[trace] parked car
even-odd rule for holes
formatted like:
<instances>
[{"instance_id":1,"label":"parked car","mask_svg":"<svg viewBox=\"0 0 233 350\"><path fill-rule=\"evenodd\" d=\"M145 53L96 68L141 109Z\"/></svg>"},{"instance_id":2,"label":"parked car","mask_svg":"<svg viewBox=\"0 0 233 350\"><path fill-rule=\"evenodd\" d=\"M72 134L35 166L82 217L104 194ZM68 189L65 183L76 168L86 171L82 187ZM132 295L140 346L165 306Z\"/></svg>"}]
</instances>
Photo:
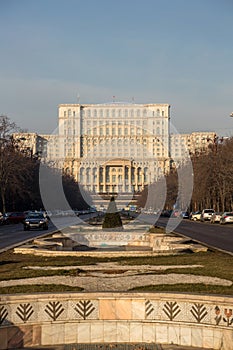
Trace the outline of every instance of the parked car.
<instances>
[{"instance_id":1,"label":"parked car","mask_svg":"<svg viewBox=\"0 0 233 350\"><path fill-rule=\"evenodd\" d=\"M4 217L2 213L0 211L0 225L2 225L4 220Z\"/></svg>"},{"instance_id":2,"label":"parked car","mask_svg":"<svg viewBox=\"0 0 233 350\"><path fill-rule=\"evenodd\" d=\"M223 213L221 212L216 212L214 213L213 213L210 219L210 223L213 223L220 222L220 219Z\"/></svg>"},{"instance_id":3,"label":"parked car","mask_svg":"<svg viewBox=\"0 0 233 350\"><path fill-rule=\"evenodd\" d=\"M203 209L202 211L200 220L203 222L211 219L212 214L215 212L213 209Z\"/></svg>"},{"instance_id":4,"label":"parked car","mask_svg":"<svg viewBox=\"0 0 233 350\"><path fill-rule=\"evenodd\" d=\"M195 221L199 221L201 218L201 211L195 211L197 212L193 212L190 217L191 220Z\"/></svg>"},{"instance_id":5,"label":"parked car","mask_svg":"<svg viewBox=\"0 0 233 350\"><path fill-rule=\"evenodd\" d=\"M180 215L180 217L182 217L184 219L189 219L189 213L187 212L182 211Z\"/></svg>"},{"instance_id":6,"label":"parked car","mask_svg":"<svg viewBox=\"0 0 233 350\"><path fill-rule=\"evenodd\" d=\"M46 215L42 212L32 212L28 214L28 215L25 219L23 225L24 223L24 230L26 231L32 229L36 229L34 228L46 230L48 229L48 223L49 221Z\"/></svg>"},{"instance_id":7,"label":"parked car","mask_svg":"<svg viewBox=\"0 0 233 350\"><path fill-rule=\"evenodd\" d=\"M172 211L173 210L162 210L161 215L163 217L171 217Z\"/></svg>"},{"instance_id":8,"label":"parked car","mask_svg":"<svg viewBox=\"0 0 233 350\"><path fill-rule=\"evenodd\" d=\"M220 224L222 224L233 223L233 212L224 212L221 217L220 220Z\"/></svg>"},{"instance_id":9,"label":"parked car","mask_svg":"<svg viewBox=\"0 0 233 350\"><path fill-rule=\"evenodd\" d=\"M10 213L6 213L4 216L4 222L2 223L7 224L13 223L15 224L22 223L24 221L25 217L26 217L24 212L12 212Z\"/></svg>"}]
</instances>

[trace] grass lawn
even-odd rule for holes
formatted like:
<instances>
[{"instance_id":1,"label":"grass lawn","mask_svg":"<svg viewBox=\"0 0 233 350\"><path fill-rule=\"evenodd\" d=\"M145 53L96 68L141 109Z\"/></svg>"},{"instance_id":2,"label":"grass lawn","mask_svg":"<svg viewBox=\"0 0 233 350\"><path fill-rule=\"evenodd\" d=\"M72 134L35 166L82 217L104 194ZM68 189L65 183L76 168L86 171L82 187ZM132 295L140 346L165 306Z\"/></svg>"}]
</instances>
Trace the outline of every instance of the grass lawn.
<instances>
[{"instance_id":1,"label":"grass lawn","mask_svg":"<svg viewBox=\"0 0 233 350\"><path fill-rule=\"evenodd\" d=\"M171 268L164 270L153 272L153 274L162 274L177 273L198 275L216 277L233 281L233 257L224 253L211 251L195 253L189 253L180 255L148 257L120 258L106 258L76 257L43 257L31 255L18 254L14 254L12 249L0 254L0 281L7 280L28 278L46 276L77 276L80 270L82 265L93 265L93 270L96 263L104 262L117 262L121 265L200 265L203 267L189 268ZM217 286L198 284L185 284L179 283L172 285L152 285L134 288L130 291L167 292L187 292L215 294L229 295L233 295L233 287ZM58 284L54 285L29 285L1 287L0 294L17 293L52 292L76 291L77 292L82 291L82 288L68 286ZM28 266L61 266L65 268L59 270L43 270L23 269ZM77 266L77 270L69 270L66 266ZM140 272L138 276L140 279Z\"/></svg>"}]
</instances>

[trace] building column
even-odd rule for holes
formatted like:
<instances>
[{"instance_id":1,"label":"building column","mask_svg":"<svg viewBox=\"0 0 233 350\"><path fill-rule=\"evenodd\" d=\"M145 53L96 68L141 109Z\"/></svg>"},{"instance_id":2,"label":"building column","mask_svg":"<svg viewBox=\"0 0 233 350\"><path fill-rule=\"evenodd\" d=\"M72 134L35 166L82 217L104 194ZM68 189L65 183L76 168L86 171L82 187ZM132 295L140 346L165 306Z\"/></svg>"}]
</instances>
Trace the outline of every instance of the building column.
<instances>
[{"instance_id":1,"label":"building column","mask_svg":"<svg viewBox=\"0 0 233 350\"><path fill-rule=\"evenodd\" d=\"M99 174L100 170L98 164L97 165L97 171L96 186L96 192L99 193L100 189L99 178Z\"/></svg>"},{"instance_id":2,"label":"building column","mask_svg":"<svg viewBox=\"0 0 233 350\"><path fill-rule=\"evenodd\" d=\"M134 167L135 171L135 175L134 173L135 177L135 191L138 191L138 166L136 166Z\"/></svg>"},{"instance_id":3,"label":"building column","mask_svg":"<svg viewBox=\"0 0 233 350\"><path fill-rule=\"evenodd\" d=\"M103 166L103 192L106 192L106 166Z\"/></svg>"},{"instance_id":4,"label":"building column","mask_svg":"<svg viewBox=\"0 0 233 350\"><path fill-rule=\"evenodd\" d=\"M128 175L128 181L129 191L132 191L132 180L131 182L132 170L131 172L132 167L130 163Z\"/></svg>"},{"instance_id":5,"label":"building column","mask_svg":"<svg viewBox=\"0 0 233 350\"><path fill-rule=\"evenodd\" d=\"M122 190L124 193L125 191L125 165L123 165L122 180L122 187L123 185Z\"/></svg>"},{"instance_id":6,"label":"building column","mask_svg":"<svg viewBox=\"0 0 233 350\"><path fill-rule=\"evenodd\" d=\"M142 165L141 172L141 180L142 190L144 187L144 180L145 176L144 169L145 169L144 165Z\"/></svg>"}]
</instances>

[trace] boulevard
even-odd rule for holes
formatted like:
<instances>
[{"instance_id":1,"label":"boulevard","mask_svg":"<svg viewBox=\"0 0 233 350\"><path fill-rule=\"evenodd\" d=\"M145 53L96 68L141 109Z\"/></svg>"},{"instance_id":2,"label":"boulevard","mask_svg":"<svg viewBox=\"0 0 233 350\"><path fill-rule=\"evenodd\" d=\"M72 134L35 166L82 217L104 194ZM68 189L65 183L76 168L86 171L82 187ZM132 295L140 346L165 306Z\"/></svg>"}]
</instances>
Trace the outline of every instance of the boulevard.
<instances>
[{"instance_id":1,"label":"boulevard","mask_svg":"<svg viewBox=\"0 0 233 350\"><path fill-rule=\"evenodd\" d=\"M182 220L178 226L173 232L183 235L207 245L214 248L226 251L226 252L233 253L233 225L229 224L230 225L211 224L208 222L203 223L198 221L194 222L189 220ZM158 226L166 227L168 220L167 218L160 218L157 223Z\"/></svg>"},{"instance_id":2,"label":"boulevard","mask_svg":"<svg viewBox=\"0 0 233 350\"><path fill-rule=\"evenodd\" d=\"M93 214L88 214L80 216L80 218L75 216L63 217L53 217L49 224L48 230L44 231L45 230L36 230L38 229L28 231L24 231L23 224L13 224L0 226L0 253L7 250L27 242L35 238L45 236L49 234L73 225L79 224L83 224L83 222L93 216Z\"/></svg>"},{"instance_id":3,"label":"boulevard","mask_svg":"<svg viewBox=\"0 0 233 350\"><path fill-rule=\"evenodd\" d=\"M211 224L208 222L203 223L201 222L195 222L183 219L175 229L173 232L197 241L201 243L217 249L223 250L230 253L233 253L233 225L227 225ZM37 237L48 235L49 233L64 229L69 226L80 224L80 225L84 225L84 220L88 220L94 214L88 214L79 218L77 217L61 217L53 218L49 225L49 229L45 231L41 230L36 230L24 231L22 224L9 225L5 226L0 226L0 253L6 250L29 241ZM166 227L169 219L161 217L156 221L154 217L149 215L142 215L141 221L163 227Z\"/></svg>"}]
</instances>

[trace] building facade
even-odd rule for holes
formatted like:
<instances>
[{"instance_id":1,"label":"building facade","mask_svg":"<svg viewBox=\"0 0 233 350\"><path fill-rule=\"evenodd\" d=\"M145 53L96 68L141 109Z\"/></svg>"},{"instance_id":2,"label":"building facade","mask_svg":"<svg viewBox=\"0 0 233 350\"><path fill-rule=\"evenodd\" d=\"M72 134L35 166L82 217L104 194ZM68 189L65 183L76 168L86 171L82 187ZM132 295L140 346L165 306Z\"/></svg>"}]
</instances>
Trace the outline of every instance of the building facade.
<instances>
[{"instance_id":1,"label":"building facade","mask_svg":"<svg viewBox=\"0 0 233 350\"><path fill-rule=\"evenodd\" d=\"M49 135L48 134L46 138L42 135L38 135L37 133L31 133L27 132L21 133L22 132L18 132L13 134L13 137L18 146L21 150L21 151L31 157L40 157L40 158L47 154L47 149L48 139Z\"/></svg>"},{"instance_id":2,"label":"building facade","mask_svg":"<svg viewBox=\"0 0 233 350\"><path fill-rule=\"evenodd\" d=\"M76 178L88 191L100 193L129 192L141 191L145 186L154 181L163 174L169 171L170 165L170 158L169 151L170 147L169 138L170 106L166 104L134 104L112 103L110 104L90 104L86 105L74 104L63 104L59 106L59 120L58 135L60 147L60 159L66 172L73 174Z\"/></svg>"},{"instance_id":3,"label":"building facade","mask_svg":"<svg viewBox=\"0 0 233 350\"><path fill-rule=\"evenodd\" d=\"M170 134L170 153L172 161L176 163L182 162L186 158L192 155L199 154L204 151L208 149L211 144L215 142L216 138L216 132L194 132L190 134Z\"/></svg>"},{"instance_id":4,"label":"building facade","mask_svg":"<svg viewBox=\"0 0 233 350\"><path fill-rule=\"evenodd\" d=\"M71 174L87 190L93 193L131 193L140 192L145 186L154 182L159 178L170 171L172 164L177 164L197 151L207 148L210 140L217 135L213 133L170 134L170 104L151 104L115 103L102 104L61 104L58 108L58 129L56 134L50 135L24 134L17 134L17 137L25 138L25 144L30 146L34 153L40 152L44 160L53 166L63 169L64 173Z\"/></svg>"}]
</instances>

